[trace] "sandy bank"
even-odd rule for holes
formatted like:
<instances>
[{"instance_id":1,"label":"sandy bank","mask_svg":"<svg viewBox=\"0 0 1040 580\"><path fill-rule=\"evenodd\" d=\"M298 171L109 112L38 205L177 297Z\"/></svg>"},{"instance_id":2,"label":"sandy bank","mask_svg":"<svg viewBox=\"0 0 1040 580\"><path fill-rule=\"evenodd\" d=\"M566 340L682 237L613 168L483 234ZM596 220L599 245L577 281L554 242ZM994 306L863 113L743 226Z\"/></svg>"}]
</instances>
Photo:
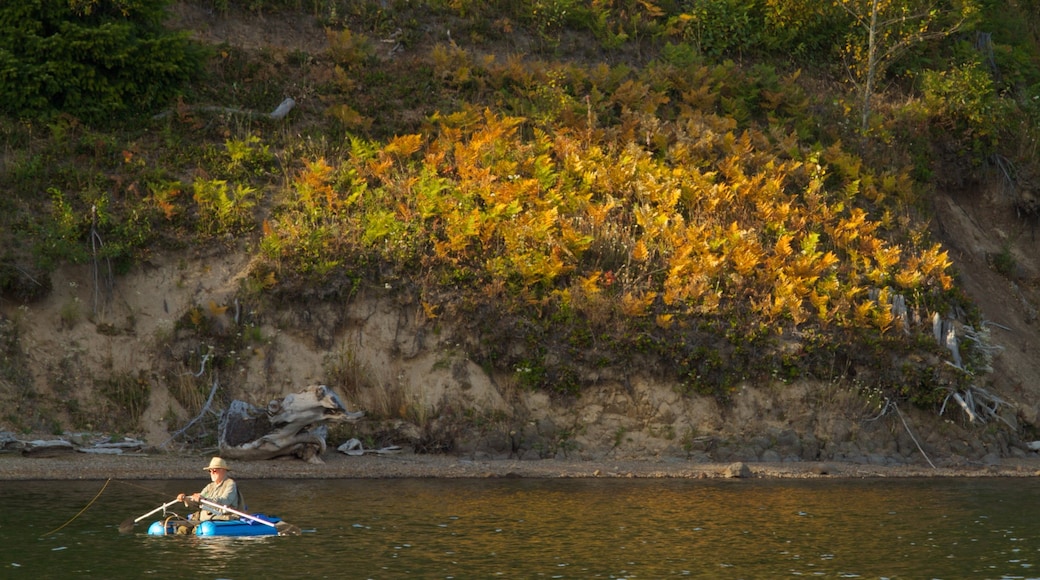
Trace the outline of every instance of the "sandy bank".
<instances>
[{"instance_id":1,"label":"sandy bank","mask_svg":"<svg viewBox=\"0 0 1040 580\"><path fill-rule=\"evenodd\" d=\"M288 479L359 478L481 478L504 477L549 478L621 477L644 478L707 478L732 476L732 464L697 463L675 458L639 460L556 460L472 459L460 457L410 454L349 456L335 451L323 455L324 465L315 465L293 459L231 463L235 477L243 479L281 478ZM26 457L16 453L0 454L0 480L198 479L209 458L204 455L147 454L102 455L69 452L52 457ZM761 478L877 478L900 477L1033 477L1040 471L1040 459L1010 459L994 465L959 465L934 468L928 465L879 466L836 462L746 463L746 476Z\"/></svg>"}]
</instances>

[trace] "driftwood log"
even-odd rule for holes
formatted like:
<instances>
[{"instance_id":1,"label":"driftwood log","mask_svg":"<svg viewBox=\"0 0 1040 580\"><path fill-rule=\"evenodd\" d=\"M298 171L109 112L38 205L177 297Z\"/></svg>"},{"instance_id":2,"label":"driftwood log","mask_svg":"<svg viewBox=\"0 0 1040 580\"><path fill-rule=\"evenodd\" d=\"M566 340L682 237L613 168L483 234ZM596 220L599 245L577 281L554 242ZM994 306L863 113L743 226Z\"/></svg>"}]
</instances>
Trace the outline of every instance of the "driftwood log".
<instances>
[{"instance_id":1,"label":"driftwood log","mask_svg":"<svg viewBox=\"0 0 1040 580\"><path fill-rule=\"evenodd\" d=\"M260 460L288 456L293 456L311 463L323 463L320 456L326 449L327 424L357 421L365 415L362 411L349 412L336 394L324 385L315 385L280 399L274 399L263 409L236 399L221 416L218 434L218 442L221 455L228 459Z\"/></svg>"}]
</instances>

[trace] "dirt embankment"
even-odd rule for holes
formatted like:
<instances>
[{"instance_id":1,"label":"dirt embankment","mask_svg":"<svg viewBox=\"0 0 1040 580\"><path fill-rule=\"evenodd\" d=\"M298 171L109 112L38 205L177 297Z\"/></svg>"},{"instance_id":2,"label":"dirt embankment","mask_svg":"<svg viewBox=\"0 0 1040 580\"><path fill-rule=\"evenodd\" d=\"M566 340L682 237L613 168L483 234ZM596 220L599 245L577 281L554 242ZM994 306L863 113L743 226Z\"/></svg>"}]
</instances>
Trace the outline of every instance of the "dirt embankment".
<instances>
[{"instance_id":1,"label":"dirt embankment","mask_svg":"<svg viewBox=\"0 0 1040 580\"><path fill-rule=\"evenodd\" d=\"M969 423L951 402L944 416L904 409L908 422L891 412L884 417L849 385L756 385L741 389L730 408L720 409L714 400L680 396L674 386L633 377L606 377L570 406L518 387L509 376L492 376L465 355L444 327L437 338L417 325L408 308L372 296L348 306L307 304L272 316L257 330L264 340L237 356L233 371L220 376L221 394L261 405L311 383L329 384L341 393L351 409L394 418L405 408L417 424L394 427L401 434L437 423L443 409L465 410L480 418L508 417L508 422L472 432L459 456L410 455L349 457L330 452L323 467L294 461L243 463L235 471L244 478L407 477L713 477L725 475L732 461L744 460L752 477L856 477L1033 475L1040 466L1040 457L1027 446L1040 424L1040 266L1031 229L1016 216L1011 201L997 187L990 191L935 195L933 232L949 250L961 285L979 306L995 352L993 372L979 383L1006 401L1005 418L1018 429L1013 437L995 437L988 426ZM150 393L140 414L138 436L159 447L196 415L203 400L185 400L185 392L204 399L212 382L202 368L181 368L182 360L167 349L178 320L194 309L224 326L236 311L236 292L249 264L249 255L232 253L217 256L186 252L181 255L159 255L115 281L112 300L94 313L93 272L87 267L66 267L52 274L52 295L31 305L0 304L0 314L18 322L32 385L17 385L38 394L34 409L23 408L20 423L52 434L75 413L101 415L118 407L90 389L83 377L146 380ZM32 458L0 453L0 479L198 478L205 457L180 455L100 456L74 453L64 457ZM323 51L320 30L278 20L218 18L178 3L185 24L201 23L196 32L210 41L279 46L308 51ZM365 384L350 392L333 381L351 374L365 377ZM478 452L517 454L523 460L481 459ZM40 413L41 400L51 404L53 416ZM0 391L0 402L16 408ZM342 327L322 325L340 319ZM0 421L0 430L16 428ZM88 423L82 429L105 429Z\"/></svg>"}]
</instances>

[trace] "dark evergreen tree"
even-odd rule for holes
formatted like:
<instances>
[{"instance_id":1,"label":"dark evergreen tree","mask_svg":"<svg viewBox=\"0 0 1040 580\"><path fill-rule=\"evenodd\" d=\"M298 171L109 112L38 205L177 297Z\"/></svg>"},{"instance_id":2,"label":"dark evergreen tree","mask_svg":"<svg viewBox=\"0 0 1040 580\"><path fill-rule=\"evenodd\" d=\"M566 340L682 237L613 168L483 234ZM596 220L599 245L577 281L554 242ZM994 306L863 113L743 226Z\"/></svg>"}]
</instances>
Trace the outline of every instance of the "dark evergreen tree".
<instances>
[{"instance_id":1,"label":"dark evergreen tree","mask_svg":"<svg viewBox=\"0 0 1040 580\"><path fill-rule=\"evenodd\" d=\"M35 118L64 112L89 122L109 118L114 114L146 112L169 101L200 69L203 53L184 32L172 32L164 27L168 0L20 0L0 3L0 110L11 116Z\"/></svg>"}]
</instances>

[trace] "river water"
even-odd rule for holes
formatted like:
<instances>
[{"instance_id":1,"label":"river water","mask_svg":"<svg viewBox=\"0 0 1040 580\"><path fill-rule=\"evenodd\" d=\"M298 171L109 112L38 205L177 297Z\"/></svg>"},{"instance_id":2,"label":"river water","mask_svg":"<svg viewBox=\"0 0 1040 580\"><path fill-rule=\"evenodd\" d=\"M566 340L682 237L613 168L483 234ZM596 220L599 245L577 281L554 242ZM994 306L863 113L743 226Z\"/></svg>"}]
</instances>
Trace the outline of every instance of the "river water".
<instances>
[{"instance_id":1,"label":"river water","mask_svg":"<svg viewBox=\"0 0 1040 580\"><path fill-rule=\"evenodd\" d=\"M120 534L119 524L156 508L180 491L197 491L206 481L101 481L0 481L0 578L432 578L779 578L1040 578L1040 495L1036 482L1027 478L939 479L799 480L558 479L240 480L251 509L279 516L304 530L300 536L245 538L148 537L145 533L152 517L137 524L132 534Z\"/></svg>"}]
</instances>

